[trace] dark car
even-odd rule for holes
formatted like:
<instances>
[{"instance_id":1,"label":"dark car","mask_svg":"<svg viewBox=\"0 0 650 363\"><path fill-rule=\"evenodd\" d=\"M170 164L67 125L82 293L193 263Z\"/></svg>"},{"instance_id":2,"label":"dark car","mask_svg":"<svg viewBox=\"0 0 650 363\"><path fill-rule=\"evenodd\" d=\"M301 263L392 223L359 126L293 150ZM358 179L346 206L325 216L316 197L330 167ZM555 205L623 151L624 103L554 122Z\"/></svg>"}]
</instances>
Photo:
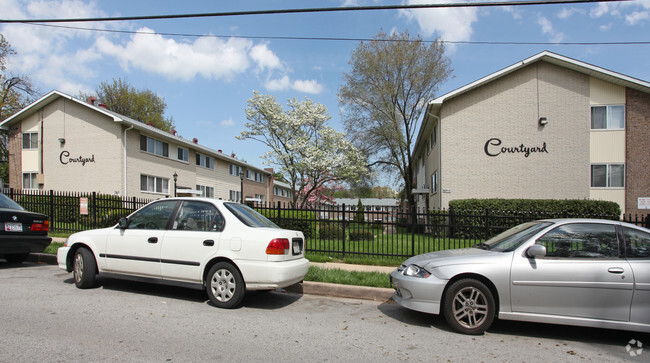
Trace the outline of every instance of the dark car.
<instances>
[{"instance_id":1,"label":"dark car","mask_svg":"<svg viewBox=\"0 0 650 363\"><path fill-rule=\"evenodd\" d=\"M49 219L47 215L27 211L21 206L3 194L0 194L0 256L3 256L8 262L19 263L26 260L30 252L41 252L51 243L51 237L48 237L49 225Z\"/></svg>"}]
</instances>

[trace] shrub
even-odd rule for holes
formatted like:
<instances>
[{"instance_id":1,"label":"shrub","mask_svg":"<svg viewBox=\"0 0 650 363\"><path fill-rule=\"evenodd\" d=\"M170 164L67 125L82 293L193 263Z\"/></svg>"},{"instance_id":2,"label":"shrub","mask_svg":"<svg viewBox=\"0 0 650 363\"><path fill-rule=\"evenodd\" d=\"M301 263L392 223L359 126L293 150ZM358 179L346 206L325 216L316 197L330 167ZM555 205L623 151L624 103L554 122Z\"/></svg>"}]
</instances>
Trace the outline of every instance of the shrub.
<instances>
[{"instance_id":1,"label":"shrub","mask_svg":"<svg viewBox=\"0 0 650 363\"><path fill-rule=\"evenodd\" d=\"M336 225L326 225L321 227L319 230L319 237L322 239L344 239L344 231L340 226Z\"/></svg>"},{"instance_id":2,"label":"shrub","mask_svg":"<svg viewBox=\"0 0 650 363\"><path fill-rule=\"evenodd\" d=\"M373 241L375 237L375 236L371 231L361 230L359 231L353 231L349 233L349 237L350 241Z\"/></svg>"},{"instance_id":3,"label":"shrub","mask_svg":"<svg viewBox=\"0 0 650 363\"><path fill-rule=\"evenodd\" d=\"M280 216L277 209L257 209L257 211L282 228L287 229L300 231L304 234L305 238L310 238L315 235L314 226L316 219L314 212L301 210L281 210Z\"/></svg>"},{"instance_id":4,"label":"shrub","mask_svg":"<svg viewBox=\"0 0 650 363\"><path fill-rule=\"evenodd\" d=\"M621 211L619 206L616 202L589 200L541 200L519 199L467 199L450 201L449 216L452 225L457 226L450 231L455 238L470 238L487 239L507 229L524 222L538 219L561 218L597 218L619 220ZM489 222L489 230L483 227Z\"/></svg>"},{"instance_id":5,"label":"shrub","mask_svg":"<svg viewBox=\"0 0 650 363\"><path fill-rule=\"evenodd\" d=\"M365 218L364 207L360 199L359 198L357 206L357 209L354 216L353 221L358 223L361 224L365 222Z\"/></svg>"}]
</instances>

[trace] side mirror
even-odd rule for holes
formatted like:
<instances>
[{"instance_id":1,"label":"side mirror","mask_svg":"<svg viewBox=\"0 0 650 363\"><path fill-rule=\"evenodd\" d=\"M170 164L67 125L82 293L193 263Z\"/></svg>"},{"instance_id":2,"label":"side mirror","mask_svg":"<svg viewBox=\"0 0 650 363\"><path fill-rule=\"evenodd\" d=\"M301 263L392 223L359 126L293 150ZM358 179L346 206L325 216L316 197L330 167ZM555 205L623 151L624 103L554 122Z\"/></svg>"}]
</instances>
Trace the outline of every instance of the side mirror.
<instances>
[{"instance_id":1,"label":"side mirror","mask_svg":"<svg viewBox=\"0 0 650 363\"><path fill-rule=\"evenodd\" d=\"M545 256L546 254L546 249L544 246L535 244L533 245L527 249L526 253L527 257L532 258L540 258Z\"/></svg>"},{"instance_id":2,"label":"side mirror","mask_svg":"<svg viewBox=\"0 0 650 363\"><path fill-rule=\"evenodd\" d=\"M119 219L118 224L118 228L122 229L126 229L129 225L130 221L125 217L123 217Z\"/></svg>"}]
</instances>

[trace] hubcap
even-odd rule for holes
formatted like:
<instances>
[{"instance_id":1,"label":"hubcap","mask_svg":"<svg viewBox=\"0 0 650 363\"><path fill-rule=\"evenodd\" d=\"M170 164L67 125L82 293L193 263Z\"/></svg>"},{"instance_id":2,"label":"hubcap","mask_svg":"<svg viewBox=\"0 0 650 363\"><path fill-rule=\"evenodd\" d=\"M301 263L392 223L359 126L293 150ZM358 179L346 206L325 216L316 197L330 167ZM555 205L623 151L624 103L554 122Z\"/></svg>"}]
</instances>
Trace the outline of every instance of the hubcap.
<instances>
[{"instance_id":1,"label":"hubcap","mask_svg":"<svg viewBox=\"0 0 650 363\"><path fill-rule=\"evenodd\" d=\"M84 264L82 255L78 253L75 257L74 270L74 277L76 282L80 282L83 276L83 264Z\"/></svg>"},{"instance_id":2,"label":"hubcap","mask_svg":"<svg viewBox=\"0 0 650 363\"><path fill-rule=\"evenodd\" d=\"M230 300L233 296L236 290L236 284L234 276L229 270L225 269L218 269L212 277L210 285L211 290L216 299L221 302L226 302Z\"/></svg>"},{"instance_id":3,"label":"hubcap","mask_svg":"<svg viewBox=\"0 0 650 363\"><path fill-rule=\"evenodd\" d=\"M488 306L486 297L482 292L474 287L466 287L459 291L454 298L452 310L455 320L462 326L468 328L475 328L481 326L486 320L488 313Z\"/></svg>"}]
</instances>

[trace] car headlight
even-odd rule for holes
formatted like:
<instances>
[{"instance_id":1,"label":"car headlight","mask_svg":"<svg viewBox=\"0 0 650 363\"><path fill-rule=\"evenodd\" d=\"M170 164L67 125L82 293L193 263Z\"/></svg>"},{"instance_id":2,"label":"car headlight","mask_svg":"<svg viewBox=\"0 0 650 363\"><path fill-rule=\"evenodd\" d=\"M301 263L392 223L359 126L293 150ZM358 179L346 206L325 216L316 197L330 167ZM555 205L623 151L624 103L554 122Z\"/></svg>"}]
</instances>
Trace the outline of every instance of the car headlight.
<instances>
[{"instance_id":1,"label":"car headlight","mask_svg":"<svg viewBox=\"0 0 650 363\"><path fill-rule=\"evenodd\" d=\"M424 269L416 265L409 265L405 270L404 268L403 274L406 276L425 278L429 277L430 273Z\"/></svg>"}]
</instances>

